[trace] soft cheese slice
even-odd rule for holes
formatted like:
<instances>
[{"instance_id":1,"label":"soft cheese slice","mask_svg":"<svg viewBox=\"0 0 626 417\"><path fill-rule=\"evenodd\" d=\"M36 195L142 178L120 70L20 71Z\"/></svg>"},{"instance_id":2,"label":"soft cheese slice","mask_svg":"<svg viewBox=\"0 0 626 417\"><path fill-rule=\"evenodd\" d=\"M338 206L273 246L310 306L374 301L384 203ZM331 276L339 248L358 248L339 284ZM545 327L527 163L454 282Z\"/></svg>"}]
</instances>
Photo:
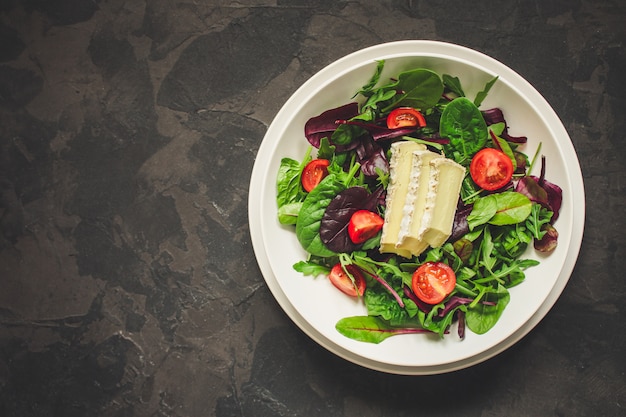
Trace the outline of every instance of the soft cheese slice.
<instances>
[{"instance_id":1,"label":"soft cheese slice","mask_svg":"<svg viewBox=\"0 0 626 417\"><path fill-rule=\"evenodd\" d=\"M409 251L397 247L398 237L409 183L413 152L426 149L425 145L416 143L411 141L399 141L391 144L390 173L389 184L386 197L386 207L380 245L380 252L387 253L394 253L407 258L411 256Z\"/></svg>"},{"instance_id":2,"label":"soft cheese slice","mask_svg":"<svg viewBox=\"0 0 626 417\"><path fill-rule=\"evenodd\" d=\"M429 245L423 238L424 231L426 230L430 220L430 212L426 216L428 196L436 192L436 184L432 184L431 177L431 166L430 162L435 159L444 159L442 155L427 150L413 151L411 171L405 204L403 210L403 218L400 227L397 245L401 250L406 250L413 255L418 255L424 251ZM434 200L433 195L429 200Z\"/></svg>"},{"instance_id":3,"label":"soft cheese slice","mask_svg":"<svg viewBox=\"0 0 626 417\"><path fill-rule=\"evenodd\" d=\"M451 233L458 201L460 191L465 174L465 168L451 159L443 158L431 160L430 164L431 168L430 172L429 187L429 194L427 198L425 212L425 219L429 223L423 222L421 227L423 239L433 248L442 246L449 237Z\"/></svg>"}]
</instances>

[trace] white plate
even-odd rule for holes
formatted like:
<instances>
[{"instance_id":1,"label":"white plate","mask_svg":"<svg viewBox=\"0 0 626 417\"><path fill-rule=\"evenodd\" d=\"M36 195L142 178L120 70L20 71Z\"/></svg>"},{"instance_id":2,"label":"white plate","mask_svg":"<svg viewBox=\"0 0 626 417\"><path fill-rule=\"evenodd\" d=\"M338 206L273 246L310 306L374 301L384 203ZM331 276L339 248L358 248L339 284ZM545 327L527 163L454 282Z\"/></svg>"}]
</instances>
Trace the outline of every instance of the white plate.
<instances>
[{"instance_id":1,"label":"white plate","mask_svg":"<svg viewBox=\"0 0 626 417\"><path fill-rule=\"evenodd\" d=\"M303 84L284 105L270 126L260 147L252 173L249 198L249 217L252 242L258 262L267 284L277 301L292 320L307 334L325 348L350 361L372 369L399 374L432 374L461 369L483 361L505 350L526 335L547 313L556 301L569 279L578 255L584 227L584 188L578 160L570 139L559 118L542 96L519 75L501 63L481 53L452 44L432 41L401 41L374 46L355 52L329 65ZM308 256L297 241L293 228L279 225L276 215L276 175L281 158L290 157L300 161L309 145L303 134L304 123L311 117L331 108L350 102L355 92L371 78L377 61L382 59L387 62L381 80L395 77L403 70L422 67L459 77L468 97L473 98L493 76L500 76L480 108L500 107L503 111L511 134L528 136L529 140L522 150L532 157L541 141L541 154L546 156L546 178L563 189L563 206L555 226L559 232L559 245L552 254L541 258L530 248L526 257L541 260L540 265L527 270L525 282L511 289L511 301L496 326L483 336L468 331L462 342L453 332L443 339L425 334L396 336L378 344L358 342L345 337L336 331L335 324L342 317L366 314L363 304L340 293L323 277L306 277L293 270L292 265Z\"/></svg>"}]
</instances>

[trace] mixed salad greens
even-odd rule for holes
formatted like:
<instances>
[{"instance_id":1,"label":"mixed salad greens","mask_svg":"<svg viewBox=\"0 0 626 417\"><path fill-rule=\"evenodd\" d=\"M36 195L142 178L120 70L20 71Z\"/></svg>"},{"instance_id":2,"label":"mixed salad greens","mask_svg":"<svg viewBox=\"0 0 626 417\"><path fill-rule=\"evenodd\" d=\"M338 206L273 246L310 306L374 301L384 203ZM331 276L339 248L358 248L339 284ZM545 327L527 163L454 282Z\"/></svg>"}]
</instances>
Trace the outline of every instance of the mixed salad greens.
<instances>
[{"instance_id":1,"label":"mixed salad greens","mask_svg":"<svg viewBox=\"0 0 626 417\"><path fill-rule=\"evenodd\" d=\"M309 276L326 275L336 287L350 296L362 297L368 315L342 318L335 327L341 334L360 341L378 343L393 335L425 332L443 335L449 332L452 323L458 322L458 336L464 338L465 328L482 335L495 325L510 300L509 289L525 280L525 270L538 264L537 260L521 258L530 244L539 252L551 252L556 247L558 234L554 226L562 201L562 189L545 179L545 157L538 158L541 145L531 160L521 149L528 138L511 135L501 108L479 110L480 106L498 78L492 78L472 100L466 96L460 78L446 74L440 75L426 68L418 68L400 73L397 78L380 82L385 61L379 61L370 81L354 94L354 101L326 111L308 121L304 127L304 134L310 145L301 161L283 157L277 176L278 218L281 224L293 226L299 242L310 255L293 266L296 271ZM397 141L413 141L423 144L466 168L450 237L442 246L428 249L419 255L407 257L380 251L381 230L384 225L386 196L389 185L391 144ZM541 164L539 176L530 175L536 162Z\"/></svg>"}]
</instances>

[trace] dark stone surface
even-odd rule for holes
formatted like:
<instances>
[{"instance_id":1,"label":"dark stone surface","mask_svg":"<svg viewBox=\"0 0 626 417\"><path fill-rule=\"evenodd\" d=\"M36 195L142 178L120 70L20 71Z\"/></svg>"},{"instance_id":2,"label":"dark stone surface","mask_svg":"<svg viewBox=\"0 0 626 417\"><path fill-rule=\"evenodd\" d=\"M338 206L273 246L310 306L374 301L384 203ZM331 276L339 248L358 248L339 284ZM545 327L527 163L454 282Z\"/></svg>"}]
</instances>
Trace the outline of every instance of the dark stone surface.
<instances>
[{"instance_id":1,"label":"dark stone surface","mask_svg":"<svg viewBox=\"0 0 626 417\"><path fill-rule=\"evenodd\" d=\"M626 99L626 3L618 1L502 1L497 3L454 1L275 1L211 2L156 0L152 1L0 0L0 416L361 416L626 416L626 253L625 249ZM468 46L501 60L535 85L562 118L579 156L586 187L587 219L581 253L570 281L558 302L538 327L511 349L482 364L449 374L421 377L391 375L361 368L331 354L303 334L284 314L268 290L254 258L247 221L248 184L257 149L272 118L297 87L331 61L363 47L399 39L435 39Z\"/></svg>"}]
</instances>

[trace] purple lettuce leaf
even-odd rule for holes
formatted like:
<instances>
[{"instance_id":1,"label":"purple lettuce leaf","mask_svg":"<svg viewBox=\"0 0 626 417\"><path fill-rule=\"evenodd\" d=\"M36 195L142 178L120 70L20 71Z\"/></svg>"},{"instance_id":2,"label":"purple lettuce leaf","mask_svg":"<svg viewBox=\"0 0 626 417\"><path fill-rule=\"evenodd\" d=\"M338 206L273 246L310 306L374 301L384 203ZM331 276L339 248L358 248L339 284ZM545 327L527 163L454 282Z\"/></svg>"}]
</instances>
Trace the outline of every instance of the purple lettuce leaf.
<instances>
[{"instance_id":1,"label":"purple lettuce leaf","mask_svg":"<svg viewBox=\"0 0 626 417\"><path fill-rule=\"evenodd\" d=\"M339 123L342 123L354 125L361 127L368 131L372 137L373 140L377 141L382 140L386 140L395 138L415 133L416 131L416 127L407 127L401 128L391 129L385 126L379 125L375 123L371 123L357 120L340 120Z\"/></svg>"},{"instance_id":2,"label":"purple lettuce leaf","mask_svg":"<svg viewBox=\"0 0 626 417\"><path fill-rule=\"evenodd\" d=\"M439 311L438 314L439 317L443 317L447 315L451 311L461 305L471 304L475 299L464 297L457 296L453 296L444 304L444 308ZM492 306L497 304L489 301L482 301L479 303L486 305L490 305Z\"/></svg>"},{"instance_id":3,"label":"purple lettuce leaf","mask_svg":"<svg viewBox=\"0 0 626 417\"><path fill-rule=\"evenodd\" d=\"M377 212L377 207L380 194L385 190L381 187L371 193L362 187L355 186L347 189L338 194L328 205L321 220L319 232L321 240L331 251L339 253L347 253L352 252L360 248L363 244L356 244L350 239L348 231L348 225L353 214L359 210L368 210L373 212Z\"/></svg>"},{"instance_id":4,"label":"purple lettuce leaf","mask_svg":"<svg viewBox=\"0 0 626 417\"><path fill-rule=\"evenodd\" d=\"M525 176L518 181L515 187L515 191L524 195L528 197L532 201L543 205L548 207L548 196L546 190L539 185L537 181L537 177L531 176Z\"/></svg>"},{"instance_id":5,"label":"purple lettuce leaf","mask_svg":"<svg viewBox=\"0 0 626 417\"><path fill-rule=\"evenodd\" d=\"M500 123L504 123L504 130L500 136L504 139L510 142L515 143L522 144L527 142L527 137L521 136L516 137L512 136L508 133L508 127L502 111L500 108L494 108L482 111L481 112L488 126L493 124Z\"/></svg>"},{"instance_id":6,"label":"purple lettuce leaf","mask_svg":"<svg viewBox=\"0 0 626 417\"><path fill-rule=\"evenodd\" d=\"M363 138L355 149L357 156L357 162L359 162L361 166L361 172L367 177L374 178L378 177L378 173L376 172L376 168L380 169L383 173L389 173L389 164L384 149L371 139L367 138Z\"/></svg>"},{"instance_id":7,"label":"purple lettuce leaf","mask_svg":"<svg viewBox=\"0 0 626 417\"><path fill-rule=\"evenodd\" d=\"M514 190L525 195L532 201L539 203L543 205L553 212L553 215L550 222L552 225L557 220L562 203L562 189L557 185L552 183L545 179L545 167L546 169L545 157L542 156L542 163L540 176L526 176L519 180Z\"/></svg>"},{"instance_id":8,"label":"purple lettuce leaf","mask_svg":"<svg viewBox=\"0 0 626 417\"><path fill-rule=\"evenodd\" d=\"M466 326L465 323L465 314L466 313L461 310L457 310L458 330L457 328L458 337L462 340L464 339Z\"/></svg>"},{"instance_id":9,"label":"purple lettuce leaf","mask_svg":"<svg viewBox=\"0 0 626 417\"><path fill-rule=\"evenodd\" d=\"M351 119L359 114L359 108L358 103L354 102L339 107L328 110L315 117L310 118L305 124L305 136L311 145L319 149L321 139L326 137L330 138L332 134L337 128L339 120Z\"/></svg>"},{"instance_id":10,"label":"purple lettuce leaf","mask_svg":"<svg viewBox=\"0 0 626 417\"><path fill-rule=\"evenodd\" d=\"M473 206L472 205L468 205L456 209L451 234L447 241L450 242L455 242L466 234L470 232L469 225L467 219L472 210Z\"/></svg>"},{"instance_id":11,"label":"purple lettuce leaf","mask_svg":"<svg viewBox=\"0 0 626 417\"><path fill-rule=\"evenodd\" d=\"M533 243L534 247L537 251L546 253L551 252L555 249L558 243L558 232L550 223L544 226L546 232L543 237L539 240L535 239Z\"/></svg>"}]
</instances>

